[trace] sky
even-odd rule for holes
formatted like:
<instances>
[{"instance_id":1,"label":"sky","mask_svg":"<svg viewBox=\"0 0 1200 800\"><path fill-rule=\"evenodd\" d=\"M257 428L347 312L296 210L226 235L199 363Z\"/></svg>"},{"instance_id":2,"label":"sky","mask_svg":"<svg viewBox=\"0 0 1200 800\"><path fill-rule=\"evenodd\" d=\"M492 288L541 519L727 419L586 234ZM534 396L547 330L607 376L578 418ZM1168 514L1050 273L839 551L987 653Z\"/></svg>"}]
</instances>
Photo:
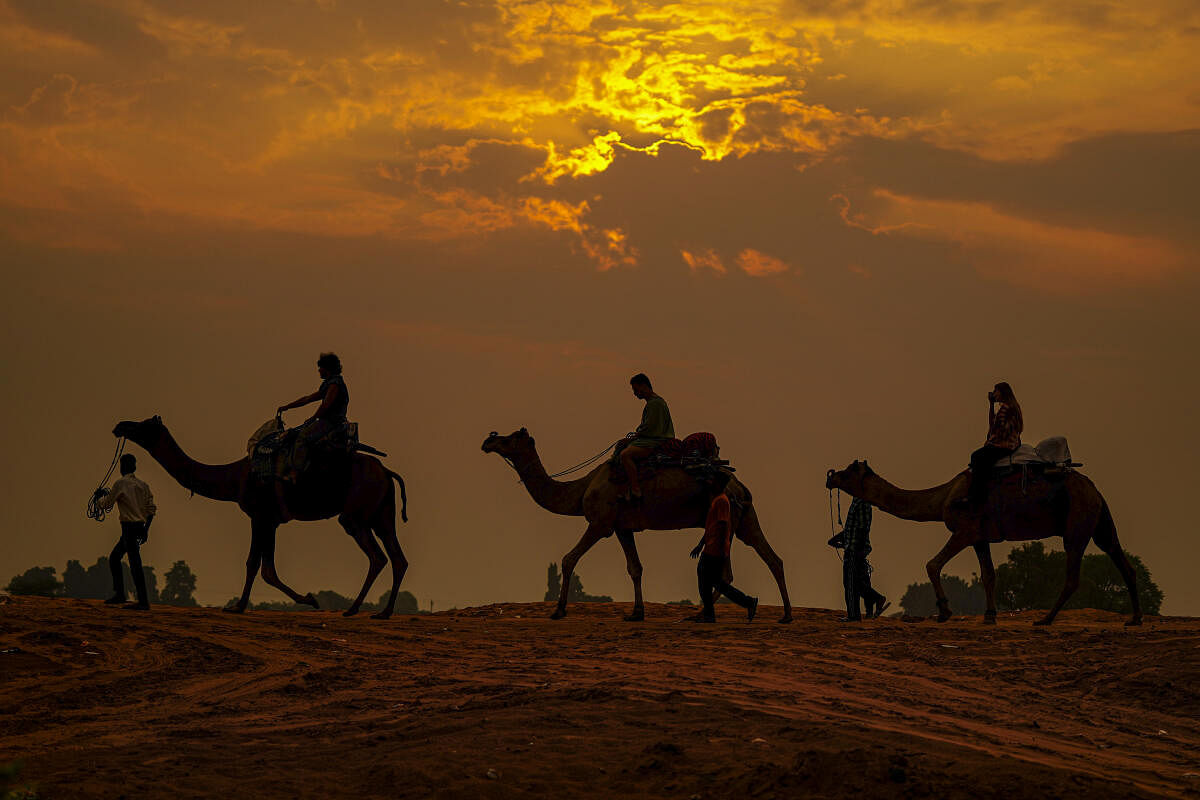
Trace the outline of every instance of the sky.
<instances>
[{"instance_id":1,"label":"sky","mask_svg":"<svg viewBox=\"0 0 1200 800\"><path fill-rule=\"evenodd\" d=\"M316 354L339 353L362 434L408 482L410 521L399 533L410 567L403 587L434 608L542 599L547 571L582 535L584 522L538 509L501 460L478 449L487 432L529 428L550 471L584 460L636 426L641 410L627 379L645 371L671 406L678 434L711 430L753 494L768 539L783 558L794 603L837 608L841 568L831 548L826 470L862 457L891 482L913 489L949 480L985 438L988 389L1007 379L1024 407L1027 442L1062 434L1110 504L1124 545L1148 564L1170 614L1200 615L1195 512L1200 274L1200 6L1190 0L811 0L719 3L330 0L110 0L0 0L0 317L5 335L0 525L0 581L33 565L91 564L113 546L118 525L86 520L83 507L112 456L114 423L159 414L192 457L220 464L244 455L246 438L281 405L317 388ZM148 458L141 459L161 510L142 558L162 572L182 558L198 573L200 601L220 605L241 591L250 525L234 506L190 496ZM276 564L295 589L357 592L367 561L334 521L281 527ZM948 536L944 527L875 515L875 585L896 601ZM638 534L648 601L695 598L694 531ZM587 591L633 599L620 547L603 540L578 565ZM750 550L739 544L732 553L738 586L777 604L773 579ZM967 577L978 567L968 551L946 570ZM259 581L254 600L283 599Z\"/></svg>"}]
</instances>

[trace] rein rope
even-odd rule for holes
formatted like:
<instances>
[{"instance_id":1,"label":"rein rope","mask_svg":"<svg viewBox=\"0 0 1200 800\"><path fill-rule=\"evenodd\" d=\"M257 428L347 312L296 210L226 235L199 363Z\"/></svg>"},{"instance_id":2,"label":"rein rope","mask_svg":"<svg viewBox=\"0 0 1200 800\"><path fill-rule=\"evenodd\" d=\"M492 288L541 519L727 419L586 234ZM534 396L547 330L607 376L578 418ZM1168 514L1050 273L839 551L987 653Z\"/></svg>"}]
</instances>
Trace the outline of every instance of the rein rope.
<instances>
[{"instance_id":1,"label":"rein rope","mask_svg":"<svg viewBox=\"0 0 1200 800\"><path fill-rule=\"evenodd\" d=\"M549 475L548 477L553 479L579 471L597 462L610 452L617 444L624 440L624 436L622 438L615 441L599 453L574 466Z\"/></svg>"},{"instance_id":2,"label":"rein rope","mask_svg":"<svg viewBox=\"0 0 1200 800\"><path fill-rule=\"evenodd\" d=\"M87 502L86 516L101 523L105 518L108 512L101 508L99 504L99 497L94 492ZM101 489L105 487L117 466L125 446L126 440L123 436L118 443L110 465L105 475L96 489Z\"/></svg>"},{"instance_id":3,"label":"rein rope","mask_svg":"<svg viewBox=\"0 0 1200 800\"><path fill-rule=\"evenodd\" d=\"M835 489L829 488L829 511L832 536L837 536L837 531L834 522L834 503L833 498ZM837 489L837 523L842 525L842 518L840 501L841 489ZM841 552L839 548L835 548L835 552L839 559L839 561L843 561Z\"/></svg>"},{"instance_id":4,"label":"rein rope","mask_svg":"<svg viewBox=\"0 0 1200 800\"><path fill-rule=\"evenodd\" d=\"M550 480L579 471L588 467L596 463L609 453L616 445L623 441L625 437L615 441L597 454L573 466L547 476ZM518 483L524 483L519 470L516 466L513 459L507 456L501 455L502 459L518 476Z\"/></svg>"}]
</instances>

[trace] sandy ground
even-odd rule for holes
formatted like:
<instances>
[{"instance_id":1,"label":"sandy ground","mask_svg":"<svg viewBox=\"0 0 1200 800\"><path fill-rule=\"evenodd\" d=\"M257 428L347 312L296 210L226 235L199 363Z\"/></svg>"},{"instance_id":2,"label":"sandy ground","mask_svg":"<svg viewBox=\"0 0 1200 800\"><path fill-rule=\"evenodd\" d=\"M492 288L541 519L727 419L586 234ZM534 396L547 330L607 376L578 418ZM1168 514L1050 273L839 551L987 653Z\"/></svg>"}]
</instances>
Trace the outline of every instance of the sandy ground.
<instances>
[{"instance_id":1,"label":"sandy ground","mask_svg":"<svg viewBox=\"0 0 1200 800\"><path fill-rule=\"evenodd\" d=\"M720 606L718 625L678 623L688 608L650 604L644 624L622 622L621 604L576 604L562 622L548 620L549 604L505 604L381 622L329 613L256 612L239 617L208 609L157 608L149 614L103 607L95 601L0 598L0 762L20 759L42 798L271 797L403 797L488 798L1083 797L1200 796L1200 619L1153 618L1142 629L1125 629L1117 615L1067 611L1052 629L1034 628L1031 615L1004 616L994 629L969 616L943 624L884 619L846 627L828 610L801 610L789 627L773 623L779 612L765 607L750 626L735 607Z\"/></svg>"}]
</instances>

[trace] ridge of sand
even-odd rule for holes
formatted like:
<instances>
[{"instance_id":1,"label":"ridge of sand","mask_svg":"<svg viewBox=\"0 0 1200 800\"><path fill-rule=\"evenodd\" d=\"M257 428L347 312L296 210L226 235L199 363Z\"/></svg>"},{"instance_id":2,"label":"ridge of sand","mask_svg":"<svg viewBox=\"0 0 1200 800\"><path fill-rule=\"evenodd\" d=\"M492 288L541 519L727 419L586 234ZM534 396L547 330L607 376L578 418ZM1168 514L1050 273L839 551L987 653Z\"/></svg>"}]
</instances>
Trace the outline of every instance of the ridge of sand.
<instances>
[{"instance_id":1,"label":"ridge of sand","mask_svg":"<svg viewBox=\"0 0 1200 800\"><path fill-rule=\"evenodd\" d=\"M969 616L942 624L884 619L847 627L829 610L801 609L790 627L773 623L779 609L764 608L751 626L737 610L721 606L716 626L681 623L689 608L649 603L644 624L622 622L626 604L575 604L564 621L547 620L550 604L503 604L382 621L326 613L255 612L239 617L215 610L158 607L150 614L122 611L91 601L0 597L0 761L19 760L44 797L202 797L242 795L253 797L632 797L1055 797L1200 796L1200 619L1160 617L1132 630L1114 613L1070 610L1051 628L1032 627L1036 614L1003 615L994 629Z\"/></svg>"}]
</instances>

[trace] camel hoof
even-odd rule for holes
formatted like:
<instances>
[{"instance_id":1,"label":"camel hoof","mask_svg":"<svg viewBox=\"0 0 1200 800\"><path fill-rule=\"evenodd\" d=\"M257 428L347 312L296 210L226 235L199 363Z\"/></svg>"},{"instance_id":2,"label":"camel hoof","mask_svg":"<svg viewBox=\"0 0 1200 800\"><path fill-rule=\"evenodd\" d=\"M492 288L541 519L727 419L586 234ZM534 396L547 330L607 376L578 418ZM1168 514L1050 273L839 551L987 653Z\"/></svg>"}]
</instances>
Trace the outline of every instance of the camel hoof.
<instances>
[{"instance_id":1,"label":"camel hoof","mask_svg":"<svg viewBox=\"0 0 1200 800\"><path fill-rule=\"evenodd\" d=\"M226 613L237 614L242 614L245 610L245 606L233 605L235 606L228 606L223 608L222 611Z\"/></svg>"},{"instance_id":2,"label":"camel hoof","mask_svg":"<svg viewBox=\"0 0 1200 800\"><path fill-rule=\"evenodd\" d=\"M793 620L791 613L786 613L779 619L777 624L790 624Z\"/></svg>"},{"instance_id":3,"label":"camel hoof","mask_svg":"<svg viewBox=\"0 0 1200 800\"><path fill-rule=\"evenodd\" d=\"M952 612L947 611L943 611L938 613L937 620L938 623L943 623L949 620L953 616Z\"/></svg>"},{"instance_id":4,"label":"camel hoof","mask_svg":"<svg viewBox=\"0 0 1200 800\"><path fill-rule=\"evenodd\" d=\"M557 609L550 615L550 619L555 620L561 619L566 616L566 611L562 609Z\"/></svg>"},{"instance_id":5,"label":"camel hoof","mask_svg":"<svg viewBox=\"0 0 1200 800\"><path fill-rule=\"evenodd\" d=\"M380 620L386 620L391 618L393 612L387 611L382 611L375 614L371 615L371 619Z\"/></svg>"},{"instance_id":6,"label":"camel hoof","mask_svg":"<svg viewBox=\"0 0 1200 800\"><path fill-rule=\"evenodd\" d=\"M984 616L983 624L988 625L997 625L996 614L988 614Z\"/></svg>"},{"instance_id":7,"label":"camel hoof","mask_svg":"<svg viewBox=\"0 0 1200 800\"><path fill-rule=\"evenodd\" d=\"M314 609L319 610L320 608L319 604L314 594L310 592L305 597L300 600L300 604L311 606Z\"/></svg>"},{"instance_id":8,"label":"camel hoof","mask_svg":"<svg viewBox=\"0 0 1200 800\"><path fill-rule=\"evenodd\" d=\"M1136 617L1126 622L1124 626L1128 627L1142 626L1142 617Z\"/></svg>"},{"instance_id":9,"label":"camel hoof","mask_svg":"<svg viewBox=\"0 0 1200 800\"><path fill-rule=\"evenodd\" d=\"M629 622L642 622L645 618L644 609L635 609L632 613L623 617L624 621Z\"/></svg>"},{"instance_id":10,"label":"camel hoof","mask_svg":"<svg viewBox=\"0 0 1200 800\"><path fill-rule=\"evenodd\" d=\"M1036 626L1045 626L1050 625L1053 621L1053 617L1046 616L1032 623Z\"/></svg>"},{"instance_id":11,"label":"camel hoof","mask_svg":"<svg viewBox=\"0 0 1200 800\"><path fill-rule=\"evenodd\" d=\"M342 612L342 616L347 618L355 616L358 612L359 609L357 607L353 607Z\"/></svg>"}]
</instances>

